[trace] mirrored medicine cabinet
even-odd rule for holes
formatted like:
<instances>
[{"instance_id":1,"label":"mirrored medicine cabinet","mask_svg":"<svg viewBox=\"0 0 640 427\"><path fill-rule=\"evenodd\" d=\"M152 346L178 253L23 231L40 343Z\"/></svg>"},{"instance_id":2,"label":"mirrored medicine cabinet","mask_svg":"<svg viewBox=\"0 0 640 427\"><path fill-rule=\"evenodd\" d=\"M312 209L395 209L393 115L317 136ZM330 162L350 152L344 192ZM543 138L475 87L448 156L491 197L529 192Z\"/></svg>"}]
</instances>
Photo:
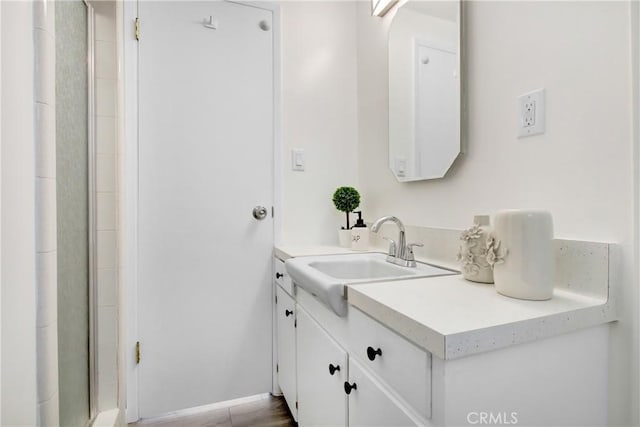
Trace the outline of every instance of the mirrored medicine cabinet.
<instances>
[{"instance_id":1,"label":"mirrored medicine cabinet","mask_svg":"<svg viewBox=\"0 0 640 427\"><path fill-rule=\"evenodd\" d=\"M397 179L401 182L443 178L461 152L461 1L431 1L409 0L399 7L391 23L388 36L389 74L389 166Z\"/></svg>"}]
</instances>

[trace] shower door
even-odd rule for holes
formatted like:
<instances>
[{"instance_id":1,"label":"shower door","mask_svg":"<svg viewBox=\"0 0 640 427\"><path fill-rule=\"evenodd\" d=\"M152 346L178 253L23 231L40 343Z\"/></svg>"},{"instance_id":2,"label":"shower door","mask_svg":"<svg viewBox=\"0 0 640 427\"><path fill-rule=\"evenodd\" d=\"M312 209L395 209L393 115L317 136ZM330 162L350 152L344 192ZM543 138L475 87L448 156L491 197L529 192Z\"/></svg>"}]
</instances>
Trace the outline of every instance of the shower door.
<instances>
[{"instance_id":1,"label":"shower door","mask_svg":"<svg viewBox=\"0 0 640 427\"><path fill-rule=\"evenodd\" d=\"M138 367L138 408L141 419L177 410L271 391L272 326L271 321L271 257L273 242L273 143L274 121L272 12L251 6L227 2L162 2L140 1L139 6L140 31L139 50L138 331L141 358ZM254 206L264 206L269 214L260 221L252 216Z\"/></svg>"}]
</instances>

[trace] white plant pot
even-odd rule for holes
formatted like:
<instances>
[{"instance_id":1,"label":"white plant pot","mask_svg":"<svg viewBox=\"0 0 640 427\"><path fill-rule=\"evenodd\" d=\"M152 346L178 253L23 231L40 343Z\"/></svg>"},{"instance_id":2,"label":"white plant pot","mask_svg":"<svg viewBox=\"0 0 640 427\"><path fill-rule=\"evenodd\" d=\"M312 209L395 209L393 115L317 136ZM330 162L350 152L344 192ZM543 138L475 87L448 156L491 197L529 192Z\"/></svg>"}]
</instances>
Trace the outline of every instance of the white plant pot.
<instances>
[{"instance_id":1,"label":"white plant pot","mask_svg":"<svg viewBox=\"0 0 640 427\"><path fill-rule=\"evenodd\" d=\"M351 230L339 229L338 232L339 243L340 247L349 248L351 248L352 233Z\"/></svg>"},{"instance_id":2,"label":"white plant pot","mask_svg":"<svg viewBox=\"0 0 640 427\"><path fill-rule=\"evenodd\" d=\"M511 297L528 300L547 300L553 296L554 280L553 224L551 215L548 211L536 210L505 210L497 213L495 217L493 236L496 242L494 253L496 257L493 272L496 290L501 294Z\"/></svg>"}]
</instances>

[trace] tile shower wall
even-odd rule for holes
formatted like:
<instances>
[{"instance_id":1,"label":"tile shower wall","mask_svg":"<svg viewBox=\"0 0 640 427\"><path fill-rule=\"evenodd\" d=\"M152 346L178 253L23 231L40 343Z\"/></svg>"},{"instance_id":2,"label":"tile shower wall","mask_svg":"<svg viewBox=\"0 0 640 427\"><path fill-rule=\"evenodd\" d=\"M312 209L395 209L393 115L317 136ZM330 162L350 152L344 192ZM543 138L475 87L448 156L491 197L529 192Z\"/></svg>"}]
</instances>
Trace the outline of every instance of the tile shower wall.
<instances>
[{"instance_id":1,"label":"tile shower wall","mask_svg":"<svg viewBox=\"0 0 640 427\"><path fill-rule=\"evenodd\" d=\"M43 0L33 2L34 43L35 65L34 83L35 119L35 157L36 161L35 174L36 199L35 213L36 235L36 279L37 299L36 330L38 426L55 426L59 424L58 362L57 273L56 159L55 110L55 3L51 0Z\"/></svg>"},{"instance_id":2,"label":"tile shower wall","mask_svg":"<svg viewBox=\"0 0 640 427\"><path fill-rule=\"evenodd\" d=\"M105 411L117 407L118 366L117 361L118 337L118 315L117 292L118 276L117 209L118 203L116 163L117 154L116 145L117 113L116 102L117 78L115 2L107 1L94 1L93 5L95 14L95 43L96 155L97 247L97 329L98 411Z\"/></svg>"}]
</instances>

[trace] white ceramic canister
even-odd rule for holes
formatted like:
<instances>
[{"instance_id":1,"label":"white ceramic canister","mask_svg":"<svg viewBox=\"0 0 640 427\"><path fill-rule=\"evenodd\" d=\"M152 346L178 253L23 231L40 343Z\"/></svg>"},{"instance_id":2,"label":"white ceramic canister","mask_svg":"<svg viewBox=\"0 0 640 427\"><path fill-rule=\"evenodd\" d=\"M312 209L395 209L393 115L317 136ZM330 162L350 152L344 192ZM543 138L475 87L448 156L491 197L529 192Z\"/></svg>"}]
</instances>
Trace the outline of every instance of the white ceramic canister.
<instances>
[{"instance_id":1,"label":"white ceramic canister","mask_svg":"<svg viewBox=\"0 0 640 427\"><path fill-rule=\"evenodd\" d=\"M492 267L487 260L487 241L491 234L490 219L489 215L476 215L474 218L474 224L471 228L464 230L460 237L461 242L457 258L461 265L461 271L463 276L466 280L483 283L494 283Z\"/></svg>"},{"instance_id":2,"label":"white ceramic canister","mask_svg":"<svg viewBox=\"0 0 640 427\"><path fill-rule=\"evenodd\" d=\"M487 246L488 250L487 259L494 268L494 281L497 292L506 296L528 300L547 300L553 296L554 280L553 224L551 214L542 210L504 210L496 214L494 224L493 239L488 242Z\"/></svg>"}]
</instances>

